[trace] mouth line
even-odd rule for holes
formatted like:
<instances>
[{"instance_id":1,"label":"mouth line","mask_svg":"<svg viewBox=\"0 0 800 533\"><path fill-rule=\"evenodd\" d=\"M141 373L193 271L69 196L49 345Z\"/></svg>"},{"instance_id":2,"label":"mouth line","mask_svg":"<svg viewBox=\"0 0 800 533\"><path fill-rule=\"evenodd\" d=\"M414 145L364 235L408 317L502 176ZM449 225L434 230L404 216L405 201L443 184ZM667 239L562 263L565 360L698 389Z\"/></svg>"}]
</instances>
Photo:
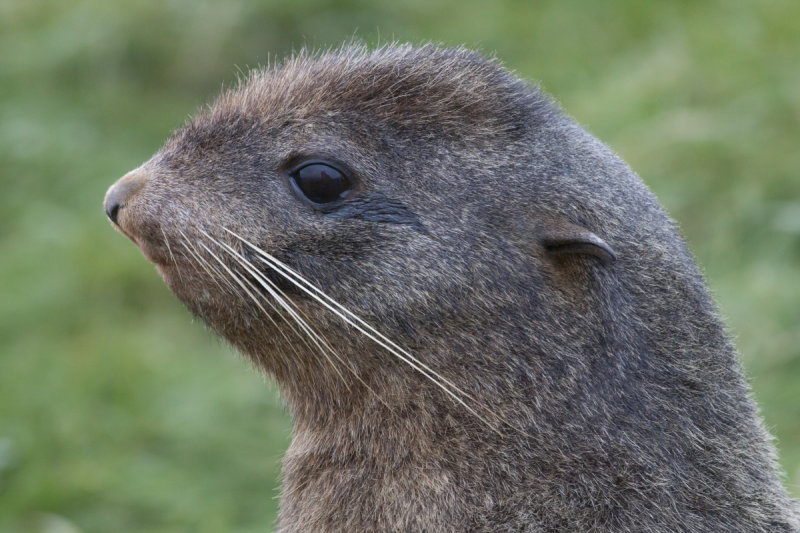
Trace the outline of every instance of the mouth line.
<instances>
[{"instance_id":1,"label":"mouth line","mask_svg":"<svg viewBox=\"0 0 800 533\"><path fill-rule=\"evenodd\" d=\"M176 257L174 250L172 254L165 242L150 242L143 238L135 236L124 229L120 225L110 222L113 228L132 242L139 250L147 261L153 264L163 274L172 275L171 271L192 268L196 266L194 262L180 256L180 252ZM265 278L275 287L285 293L296 297L304 295L294 284L272 269L260 264L259 260L252 254L245 251L244 254L251 265L258 270L259 274ZM268 291L261 286L261 282L255 279L250 279L250 281L258 291L267 295Z\"/></svg>"},{"instance_id":2,"label":"mouth line","mask_svg":"<svg viewBox=\"0 0 800 533\"><path fill-rule=\"evenodd\" d=\"M137 243L135 243L146 259L157 266L172 267L177 268L183 266L188 266L192 263L188 261L181 261L172 253L167 249L162 246L153 247Z\"/></svg>"},{"instance_id":3,"label":"mouth line","mask_svg":"<svg viewBox=\"0 0 800 533\"><path fill-rule=\"evenodd\" d=\"M113 229L127 238L132 241L135 245L139 246L134 237L127 232L120 226L116 223L112 221L109 220L109 224L111 225Z\"/></svg>"},{"instance_id":4,"label":"mouth line","mask_svg":"<svg viewBox=\"0 0 800 533\"><path fill-rule=\"evenodd\" d=\"M164 249L164 244L151 245L142 239L136 237L114 222L110 222L113 228L132 242L138 248L145 258L156 266L173 267L177 267L181 266L181 262L170 253L168 249ZM190 264L187 262L182 262L186 265Z\"/></svg>"},{"instance_id":5,"label":"mouth line","mask_svg":"<svg viewBox=\"0 0 800 533\"><path fill-rule=\"evenodd\" d=\"M140 251L147 260L157 266L176 267L180 266L180 262L166 249L161 245L154 246L132 236L120 229L122 234L126 236Z\"/></svg>"}]
</instances>

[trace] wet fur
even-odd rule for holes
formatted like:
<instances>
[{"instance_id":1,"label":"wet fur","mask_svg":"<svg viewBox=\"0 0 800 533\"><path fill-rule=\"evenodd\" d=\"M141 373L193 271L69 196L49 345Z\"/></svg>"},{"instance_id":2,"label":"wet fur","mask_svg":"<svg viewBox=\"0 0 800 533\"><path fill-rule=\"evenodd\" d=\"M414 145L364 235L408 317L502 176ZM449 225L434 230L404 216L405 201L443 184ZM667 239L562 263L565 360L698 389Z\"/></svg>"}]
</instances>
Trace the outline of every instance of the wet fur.
<instances>
[{"instance_id":1,"label":"wet fur","mask_svg":"<svg viewBox=\"0 0 800 533\"><path fill-rule=\"evenodd\" d=\"M392 45L373 51L353 46L319 54L302 53L272 68L255 72L172 136L162 150L130 176L142 185L119 212L119 227L153 259L170 288L195 313L276 379L295 420L294 439L285 457L279 528L289 531L797 531L795 507L781 484L773 449L701 274L670 220L638 177L611 151L564 115L550 99L500 66L470 50ZM299 200L287 183L286 169L309 156L332 159L357 178L357 194L343 208L320 212ZM441 376L433 379L355 330L261 260L257 249L272 254ZM618 260L605 263L586 253L548 254L542 238L571 224L585 229L612 246ZM265 288L236 254L281 288L335 354L308 341L283 311L269 307Z\"/></svg>"}]
</instances>

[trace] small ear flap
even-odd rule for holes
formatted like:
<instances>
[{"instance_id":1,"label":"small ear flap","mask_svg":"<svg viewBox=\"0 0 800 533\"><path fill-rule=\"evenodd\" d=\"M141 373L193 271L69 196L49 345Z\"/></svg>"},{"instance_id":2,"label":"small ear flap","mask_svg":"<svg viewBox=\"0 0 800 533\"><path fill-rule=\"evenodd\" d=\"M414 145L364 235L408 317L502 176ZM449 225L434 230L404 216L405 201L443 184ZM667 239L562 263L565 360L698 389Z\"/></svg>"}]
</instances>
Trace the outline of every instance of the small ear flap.
<instances>
[{"instance_id":1,"label":"small ear flap","mask_svg":"<svg viewBox=\"0 0 800 533\"><path fill-rule=\"evenodd\" d=\"M579 254L596 256L604 265L612 264L617 258L615 251L604 241L599 237L585 228L568 222L560 221L545 224L541 238L541 243L549 254L554 255Z\"/></svg>"}]
</instances>

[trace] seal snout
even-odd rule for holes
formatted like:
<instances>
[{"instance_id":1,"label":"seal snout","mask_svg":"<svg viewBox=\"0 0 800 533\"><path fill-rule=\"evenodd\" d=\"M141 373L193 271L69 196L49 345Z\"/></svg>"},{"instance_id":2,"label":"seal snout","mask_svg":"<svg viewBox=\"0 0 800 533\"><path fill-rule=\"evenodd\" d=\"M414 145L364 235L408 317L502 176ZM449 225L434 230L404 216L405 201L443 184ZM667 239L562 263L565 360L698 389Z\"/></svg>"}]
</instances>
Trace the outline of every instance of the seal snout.
<instances>
[{"instance_id":1,"label":"seal snout","mask_svg":"<svg viewBox=\"0 0 800 533\"><path fill-rule=\"evenodd\" d=\"M141 189L145 182L145 175L137 169L127 174L120 179L109 188L105 196L104 203L104 211L108 217L115 226L119 226L118 218L120 212L129 202L132 196Z\"/></svg>"}]
</instances>

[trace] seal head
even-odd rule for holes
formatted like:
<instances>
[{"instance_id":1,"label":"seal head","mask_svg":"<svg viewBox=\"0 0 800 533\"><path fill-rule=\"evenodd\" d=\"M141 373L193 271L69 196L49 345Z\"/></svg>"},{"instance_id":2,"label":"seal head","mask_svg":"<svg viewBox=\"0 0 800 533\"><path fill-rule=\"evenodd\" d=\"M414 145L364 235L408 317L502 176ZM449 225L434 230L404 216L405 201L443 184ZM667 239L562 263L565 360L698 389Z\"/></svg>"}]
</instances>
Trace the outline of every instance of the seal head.
<instances>
[{"instance_id":1,"label":"seal head","mask_svg":"<svg viewBox=\"0 0 800 533\"><path fill-rule=\"evenodd\" d=\"M275 378L295 419L294 440L285 458L280 524L288 530L789 531L798 528L795 510L781 484L771 445L703 279L673 224L638 177L612 152L562 113L549 98L496 63L468 50L392 45L373 51L351 46L318 54L302 53L273 68L255 72L176 132L153 158L111 187L103 206L112 222L153 261L171 290L197 315Z\"/></svg>"}]
</instances>

